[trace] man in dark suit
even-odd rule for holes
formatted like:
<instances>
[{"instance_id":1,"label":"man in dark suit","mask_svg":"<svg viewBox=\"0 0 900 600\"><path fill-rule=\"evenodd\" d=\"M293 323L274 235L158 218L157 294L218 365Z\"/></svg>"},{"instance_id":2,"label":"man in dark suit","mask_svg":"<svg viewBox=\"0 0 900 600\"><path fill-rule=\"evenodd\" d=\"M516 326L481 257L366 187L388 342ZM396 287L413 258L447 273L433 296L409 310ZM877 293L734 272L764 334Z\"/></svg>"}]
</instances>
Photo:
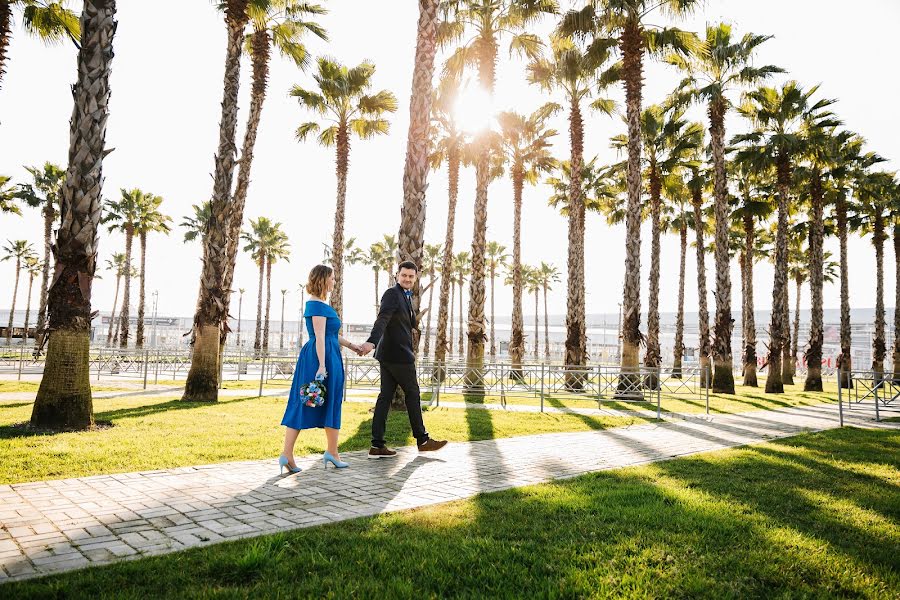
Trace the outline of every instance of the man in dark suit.
<instances>
[{"instance_id":1,"label":"man in dark suit","mask_svg":"<svg viewBox=\"0 0 900 600\"><path fill-rule=\"evenodd\" d=\"M448 442L432 439L425 429L420 402L420 391L417 379L412 331L416 326L416 316L411 302L412 292L418 273L417 266L411 260L400 263L396 277L397 285L387 290L382 297L378 316L368 339L360 348L360 354L365 355L375 348L375 357L380 363L381 388L376 403L372 426L372 440L368 458L385 458L395 456L396 452L385 445L386 422L392 398L398 385L403 389L410 424L420 452L434 451L443 448Z\"/></svg>"}]
</instances>

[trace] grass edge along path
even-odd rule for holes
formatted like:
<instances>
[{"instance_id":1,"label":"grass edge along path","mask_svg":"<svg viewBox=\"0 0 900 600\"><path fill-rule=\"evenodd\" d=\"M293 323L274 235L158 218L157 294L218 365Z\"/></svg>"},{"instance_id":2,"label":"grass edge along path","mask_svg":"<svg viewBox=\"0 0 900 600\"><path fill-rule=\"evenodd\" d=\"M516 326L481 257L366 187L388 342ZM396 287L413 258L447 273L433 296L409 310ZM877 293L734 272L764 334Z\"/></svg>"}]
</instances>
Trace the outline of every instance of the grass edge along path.
<instances>
[{"instance_id":1,"label":"grass edge along path","mask_svg":"<svg viewBox=\"0 0 900 600\"><path fill-rule=\"evenodd\" d=\"M17 598L96 597L115 591L116 597L368 597L403 598L458 597L705 597L712 598L836 596L891 597L900 586L895 550L900 542L900 432L843 428L634 467L594 473L560 481L480 495L464 501L358 519L4 585L3 592Z\"/></svg>"}]
</instances>

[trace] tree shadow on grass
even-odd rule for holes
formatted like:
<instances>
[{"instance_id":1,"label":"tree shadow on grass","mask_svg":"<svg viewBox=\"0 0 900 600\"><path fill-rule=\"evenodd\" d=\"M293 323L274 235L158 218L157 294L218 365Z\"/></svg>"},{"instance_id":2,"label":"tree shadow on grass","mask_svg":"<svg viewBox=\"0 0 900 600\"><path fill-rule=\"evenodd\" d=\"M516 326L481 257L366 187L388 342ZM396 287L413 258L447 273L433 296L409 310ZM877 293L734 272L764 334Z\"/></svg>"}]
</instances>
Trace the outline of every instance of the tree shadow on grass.
<instances>
[{"instance_id":1,"label":"tree shadow on grass","mask_svg":"<svg viewBox=\"0 0 900 600\"><path fill-rule=\"evenodd\" d=\"M858 486L846 485L840 469L798 469L786 461L771 461L766 456L779 450L768 445L766 454L750 447L712 458L697 457L636 468L592 474L574 479L478 496L473 501L348 521L96 569L3 587L14 597L54 596L97 597L113 589L128 597L232 595L238 597L378 597L395 598L454 597L692 597L727 598L795 596L890 596L900 583L896 568L895 547L838 512L825 512L797 492L804 491L843 496L858 506L871 501ZM797 438L785 446L804 448L808 442L842 441L853 459L871 465L898 462L897 444L881 433L844 430ZM875 438L874 446L856 447L852 441ZM896 521L900 514L895 495L889 512ZM881 481L879 494L890 494L889 484Z\"/></svg>"}]
</instances>

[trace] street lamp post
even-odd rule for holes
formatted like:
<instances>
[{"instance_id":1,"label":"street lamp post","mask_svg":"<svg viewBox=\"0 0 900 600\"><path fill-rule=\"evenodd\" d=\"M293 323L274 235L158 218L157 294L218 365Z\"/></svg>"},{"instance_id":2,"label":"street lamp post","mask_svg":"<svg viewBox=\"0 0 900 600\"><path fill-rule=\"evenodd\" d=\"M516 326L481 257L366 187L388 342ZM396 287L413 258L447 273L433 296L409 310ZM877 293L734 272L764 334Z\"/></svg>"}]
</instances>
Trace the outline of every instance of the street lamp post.
<instances>
[{"instance_id":1,"label":"street lamp post","mask_svg":"<svg viewBox=\"0 0 900 600\"><path fill-rule=\"evenodd\" d=\"M242 299L245 289L243 288L239 288L239 306L237 328L237 346L240 347L241 345L241 323L242 303Z\"/></svg>"},{"instance_id":2,"label":"street lamp post","mask_svg":"<svg viewBox=\"0 0 900 600\"><path fill-rule=\"evenodd\" d=\"M157 345L157 320L158 298L159 295L158 290L154 290L152 294L153 300L153 314L152 318L153 324L152 323L151 345L155 349Z\"/></svg>"}]
</instances>

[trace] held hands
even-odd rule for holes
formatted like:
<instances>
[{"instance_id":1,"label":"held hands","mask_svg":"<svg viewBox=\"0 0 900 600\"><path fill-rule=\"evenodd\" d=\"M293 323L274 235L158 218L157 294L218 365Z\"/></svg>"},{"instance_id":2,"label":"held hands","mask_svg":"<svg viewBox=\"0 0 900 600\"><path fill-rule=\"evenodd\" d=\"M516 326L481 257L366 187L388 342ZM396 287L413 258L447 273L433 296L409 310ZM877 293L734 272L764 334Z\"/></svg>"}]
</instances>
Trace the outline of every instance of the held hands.
<instances>
[{"instance_id":1,"label":"held hands","mask_svg":"<svg viewBox=\"0 0 900 600\"><path fill-rule=\"evenodd\" d=\"M362 344L357 346L355 350L359 356L364 356L368 354L375 348L374 344L369 342L365 342Z\"/></svg>"}]
</instances>

